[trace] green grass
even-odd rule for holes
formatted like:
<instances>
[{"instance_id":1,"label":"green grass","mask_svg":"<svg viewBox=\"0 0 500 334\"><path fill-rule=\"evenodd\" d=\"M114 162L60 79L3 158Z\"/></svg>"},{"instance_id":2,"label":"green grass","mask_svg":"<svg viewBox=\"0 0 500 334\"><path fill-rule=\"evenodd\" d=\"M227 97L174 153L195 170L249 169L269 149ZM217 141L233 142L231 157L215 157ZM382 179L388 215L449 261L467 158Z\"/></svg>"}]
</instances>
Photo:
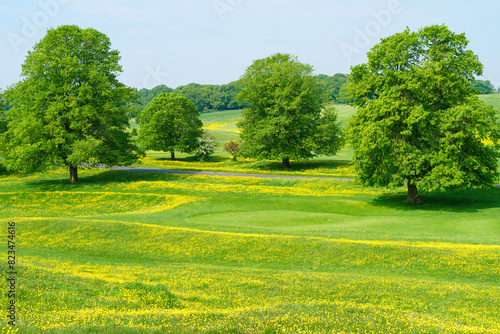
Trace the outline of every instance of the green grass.
<instances>
[{"instance_id":1,"label":"green grass","mask_svg":"<svg viewBox=\"0 0 500 334\"><path fill-rule=\"evenodd\" d=\"M201 113L201 117L200 118L205 125L213 123L226 123L230 122L232 123L236 123L239 118L241 114L242 110L226 110L222 111L214 111Z\"/></svg>"},{"instance_id":2,"label":"green grass","mask_svg":"<svg viewBox=\"0 0 500 334\"><path fill-rule=\"evenodd\" d=\"M345 127L347 124L347 122L349 118L355 114L357 109L347 104L332 104L327 107L331 107L335 108L335 109L338 114L338 119Z\"/></svg>"},{"instance_id":3,"label":"green grass","mask_svg":"<svg viewBox=\"0 0 500 334\"><path fill-rule=\"evenodd\" d=\"M226 153L222 151L222 147L225 142L232 140L238 140L239 138L238 130L236 124L241 115L241 110L228 110L224 111L214 111L206 113L202 113L200 118L202 121L205 129L215 136L220 146L215 155L219 156Z\"/></svg>"},{"instance_id":4,"label":"green grass","mask_svg":"<svg viewBox=\"0 0 500 334\"><path fill-rule=\"evenodd\" d=\"M499 333L500 326L500 189L459 193L422 193L425 205L417 207L404 204L404 188L395 190L363 188L345 181L290 179L265 179L179 175L98 170L80 171L81 183L69 184L66 170L54 171L22 177L0 172L0 221L5 231L8 221L16 221L17 291L18 333L348 333ZM2 306L8 302L6 295L2 294Z\"/></svg>"},{"instance_id":5,"label":"green grass","mask_svg":"<svg viewBox=\"0 0 500 334\"><path fill-rule=\"evenodd\" d=\"M486 94L484 95L478 95L480 100L481 100L486 103L491 105L498 111L500 111L500 94Z\"/></svg>"},{"instance_id":6,"label":"green grass","mask_svg":"<svg viewBox=\"0 0 500 334\"><path fill-rule=\"evenodd\" d=\"M197 176L98 170L82 170L79 184L69 184L67 170L57 170L25 176L8 173L0 166L0 220L6 241L7 222L16 221L16 304L18 333L430 333L500 333L500 188L458 193L421 193L424 206L405 205L405 189L382 189L364 188L348 181ZM252 173L354 177L350 162L353 150L347 147L335 157L322 157L304 162L292 162L292 170L283 172L280 162L243 160L233 162L220 150L209 163L195 162L187 154L172 162L163 152L149 152L142 166L178 169L213 170ZM229 138L237 138L236 123L240 110L202 114L203 123L222 142ZM336 105L343 124L354 112L354 108ZM0 299L5 314L8 300L6 284ZM0 326L2 333L8 332L3 315Z\"/></svg>"}]
</instances>

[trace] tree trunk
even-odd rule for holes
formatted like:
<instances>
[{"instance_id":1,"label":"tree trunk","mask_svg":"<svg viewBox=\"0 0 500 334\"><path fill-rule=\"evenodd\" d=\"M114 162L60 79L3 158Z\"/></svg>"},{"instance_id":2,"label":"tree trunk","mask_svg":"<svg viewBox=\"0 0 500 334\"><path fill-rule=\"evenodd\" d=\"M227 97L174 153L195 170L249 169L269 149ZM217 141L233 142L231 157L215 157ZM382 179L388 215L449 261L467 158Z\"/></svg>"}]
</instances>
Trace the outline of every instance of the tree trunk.
<instances>
[{"instance_id":1,"label":"tree trunk","mask_svg":"<svg viewBox=\"0 0 500 334\"><path fill-rule=\"evenodd\" d=\"M73 183L78 183L78 171L77 169L78 168L71 165L69 166L70 176L70 182Z\"/></svg>"},{"instance_id":2,"label":"tree trunk","mask_svg":"<svg viewBox=\"0 0 500 334\"><path fill-rule=\"evenodd\" d=\"M171 151L171 160L175 160L175 152L173 151Z\"/></svg>"},{"instance_id":3,"label":"tree trunk","mask_svg":"<svg viewBox=\"0 0 500 334\"><path fill-rule=\"evenodd\" d=\"M286 158L282 160L282 165L284 169L289 169L290 167L290 163L289 158Z\"/></svg>"},{"instance_id":4,"label":"tree trunk","mask_svg":"<svg viewBox=\"0 0 500 334\"><path fill-rule=\"evenodd\" d=\"M418 194L417 188L416 184L412 183L411 184L409 180L407 182L408 192L407 197L407 201L405 202L410 203L416 205L422 205L423 203Z\"/></svg>"}]
</instances>

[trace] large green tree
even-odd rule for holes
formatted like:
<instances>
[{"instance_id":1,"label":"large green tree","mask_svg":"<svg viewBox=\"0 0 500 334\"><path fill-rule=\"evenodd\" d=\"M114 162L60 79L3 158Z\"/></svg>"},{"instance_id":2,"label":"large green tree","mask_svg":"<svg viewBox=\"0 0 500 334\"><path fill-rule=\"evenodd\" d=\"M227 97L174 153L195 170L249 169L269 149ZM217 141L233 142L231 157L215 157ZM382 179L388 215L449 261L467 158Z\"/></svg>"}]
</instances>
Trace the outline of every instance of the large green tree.
<instances>
[{"instance_id":1,"label":"large green tree","mask_svg":"<svg viewBox=\"0 0 500 334\"><path fill-rule=\"evenodd\" d=\"M431 190L457 190L492 186L497 177L497 158L499 154L499 126L496 120L496 112L490 107L479 101L470 83L476 75L482 75L482 65L475 54L467 48L468 42L464 34L454 34L445 25L424 27L417 32L407 30L384 39L367 53L368 63L354 66L350 75L349 91L358 109L357 114L350 119L348 132L354 151L354 163L360 181L367 185L400 186L406 183L408 190L407 202L421 204L416 185Z\"/></svg>"},{"instance_id":2,"label":"large green tree","mask_svg":"<svg viewBox=\"0 0 500 334\"><path fill-rule=\"evenodd\" d=\"M121 71L119 51L111 49L111 44L107 36L91 28L85 29L72 25L48 30L47 34L28 54L22 67L22 80L8 91L9 101L13 101L13 106L7 113L9 118L8 131L1 136L1 149L7 168L24 172L40 171L51 165L65 165L69 167L71 182L78 182L78 167L83 163L112 165L133 163L138 157L138 152L127 131L128 123L126 102L132 102L136 94L135 90L127 87L118 81L117 76Z\"/></svg>"},{"instance_id":3,"label":"large green tree","mask_svg":"<svg viewBox=\"0 0 500 334\"><path fill-rule=\"evenodd\" d=\"M284 168L290 168L290 159L299 159L310 158L318 154L334 155L342 146L343 142L342 132L337 120L337 114L332 110L323 112L322 103L325 97L318 79L313 73L313 69L310 65L300 63L294 56L278 53L263 59L255 60L252 65L248 67L241 79L242 89L238 97L243 101L251 105L242 112L242 119L238 122L238 126L241 130L242 147L241 151L242 155L261 159L280 159Z\"/></svg>"},{"instance_id":4,"label":"large green tree","mask_svg":"<svg viewBox=\"0 0 500 334\"><path fill-rule=\"evenodd\" d=\"M177 93L163 93L154 98L141 113L141 128L139 134L139 140L143 148L149 150L162 151L171 152L171 158L175 160L175 151L189 153L194 151L198 148L199 144L198 138L202 138L202 123L200 119L198 110L194 103L184 96Z\"/></svg>"}]
</instances>

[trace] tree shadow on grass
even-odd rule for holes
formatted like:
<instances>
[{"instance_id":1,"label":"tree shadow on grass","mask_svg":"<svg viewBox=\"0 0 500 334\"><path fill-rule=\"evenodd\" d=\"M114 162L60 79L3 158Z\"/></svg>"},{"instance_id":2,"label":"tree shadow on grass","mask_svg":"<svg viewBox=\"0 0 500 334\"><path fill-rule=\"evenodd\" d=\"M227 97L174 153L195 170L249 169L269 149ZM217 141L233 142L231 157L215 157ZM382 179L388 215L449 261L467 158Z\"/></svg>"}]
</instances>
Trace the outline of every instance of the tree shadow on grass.
<instances>
[{"instance_id":1,"label":"tree shadow on grass","mask_svg":"<svg viewBox=\"0 0 500 334\"><path fill-rule=\"evenodd\" d=\"M79 182L74 184L70 183L68 178L29 181L28 184L33 188L39 191L75 191L96 188L101 188L106 186L143 181L151 182L156 181L176 181L184 179L188 177L187 175L177 174L156 173L140 172L134 172L114 170L103 170L102 172L92 175L83 175L79 177Z\"/></svg>"},{"instance_id":2,"label":"tree shadow on grass","mask_svg":"<svg viewBox=\"0 0 500 334\"><path fill-rule=\"evenodd\" d=\"M423 205L414 205L406 203L406 193L390 194L379 196L370 203L374 205L386 207L397 210L422 212L423 211L435 211L459 213L473 213L481 210L495 208L500 208L500 187L491 189L471 190L460 192L440 192L420 193L420 196L423 201Z\"/></svg>"},{"instance_id":3,"label":"tree shadow on grass","mask_svg":"<svg viewBox=\"0 0 500 334\"><path fill-rule=\"evenodd\" d=\"M244 162L240 162L240 164L245 164L251 169L255 169L263 171L277 171L300 172L313 171L319 169L323 169L332 171L338 168L345 168L350 166L350 161L334 160L316 160L294 161L290 162L291 167L287 169L283 168L282 162L278 161L260 160L261 161Z\"/></svg>"},{"instance_id":4,"label":"tree shadow on grass","mask_svg":"<svg viewBox=\"0 0 500 334\"><path fill-rule=\"evenodd\" d=\"M10 171L3 165L0 157L0 176L4 176L15 175L16 173L17 172Z\"/></svg>"},{"instance_id":5,"label":"tree shadow on grass","mask_svg":"<svg viewBox=\"0 0 500 334\"><path fill-rule=\"evenodd\" d=\"M200 162L205 162L203 161L199 160L197 157L193 156L188 156L186 157L177 157L173 160L170 159L172 158L167 157L163 157L151 158L152 160L157 161L178 162L195 162L193 163ZM230 160L229 158L220 156L209 156L207 161L206 162L222 162Z\"/></svg>"}]
</instances>

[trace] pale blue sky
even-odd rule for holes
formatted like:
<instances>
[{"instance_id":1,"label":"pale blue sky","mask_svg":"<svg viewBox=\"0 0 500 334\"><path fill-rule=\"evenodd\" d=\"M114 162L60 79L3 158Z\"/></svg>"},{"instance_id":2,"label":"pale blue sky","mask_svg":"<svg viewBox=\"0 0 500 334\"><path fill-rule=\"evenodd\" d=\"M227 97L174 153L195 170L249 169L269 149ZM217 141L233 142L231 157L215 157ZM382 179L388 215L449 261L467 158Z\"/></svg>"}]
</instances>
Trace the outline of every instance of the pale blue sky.
<instances>
[{"instance_id":1,"label":"pale blue sky","mask_svg":"<svg viewBox=\"0 0 500 334\"><path fill-rule=\"evenodd\" d=\"M408 26L412 31L431 24L445 24L454 32L465 33L470 42L469 48L475 52L484 66L484 79L492 81L496 87L500 86L500 44L498 40L500 29L500 3L496 0L470 1L452 0L348 0L164 0L35 0L2 0L0 7L0 88L4 88L20 80L21 66L28 52L45 34L47 28L68 24L94 28L106 34L110 39L114 48L120 51L124 71L119 79L127 85L138 88L151 88L161 83L173 88L193 82L204 84L224 84L238 79L253 60L279 52L295 54L301 62L311 64L318 74L348 73L351 66L366 61L365 53L382 38L404 30Z\"/></svg>"}]
</instances>

